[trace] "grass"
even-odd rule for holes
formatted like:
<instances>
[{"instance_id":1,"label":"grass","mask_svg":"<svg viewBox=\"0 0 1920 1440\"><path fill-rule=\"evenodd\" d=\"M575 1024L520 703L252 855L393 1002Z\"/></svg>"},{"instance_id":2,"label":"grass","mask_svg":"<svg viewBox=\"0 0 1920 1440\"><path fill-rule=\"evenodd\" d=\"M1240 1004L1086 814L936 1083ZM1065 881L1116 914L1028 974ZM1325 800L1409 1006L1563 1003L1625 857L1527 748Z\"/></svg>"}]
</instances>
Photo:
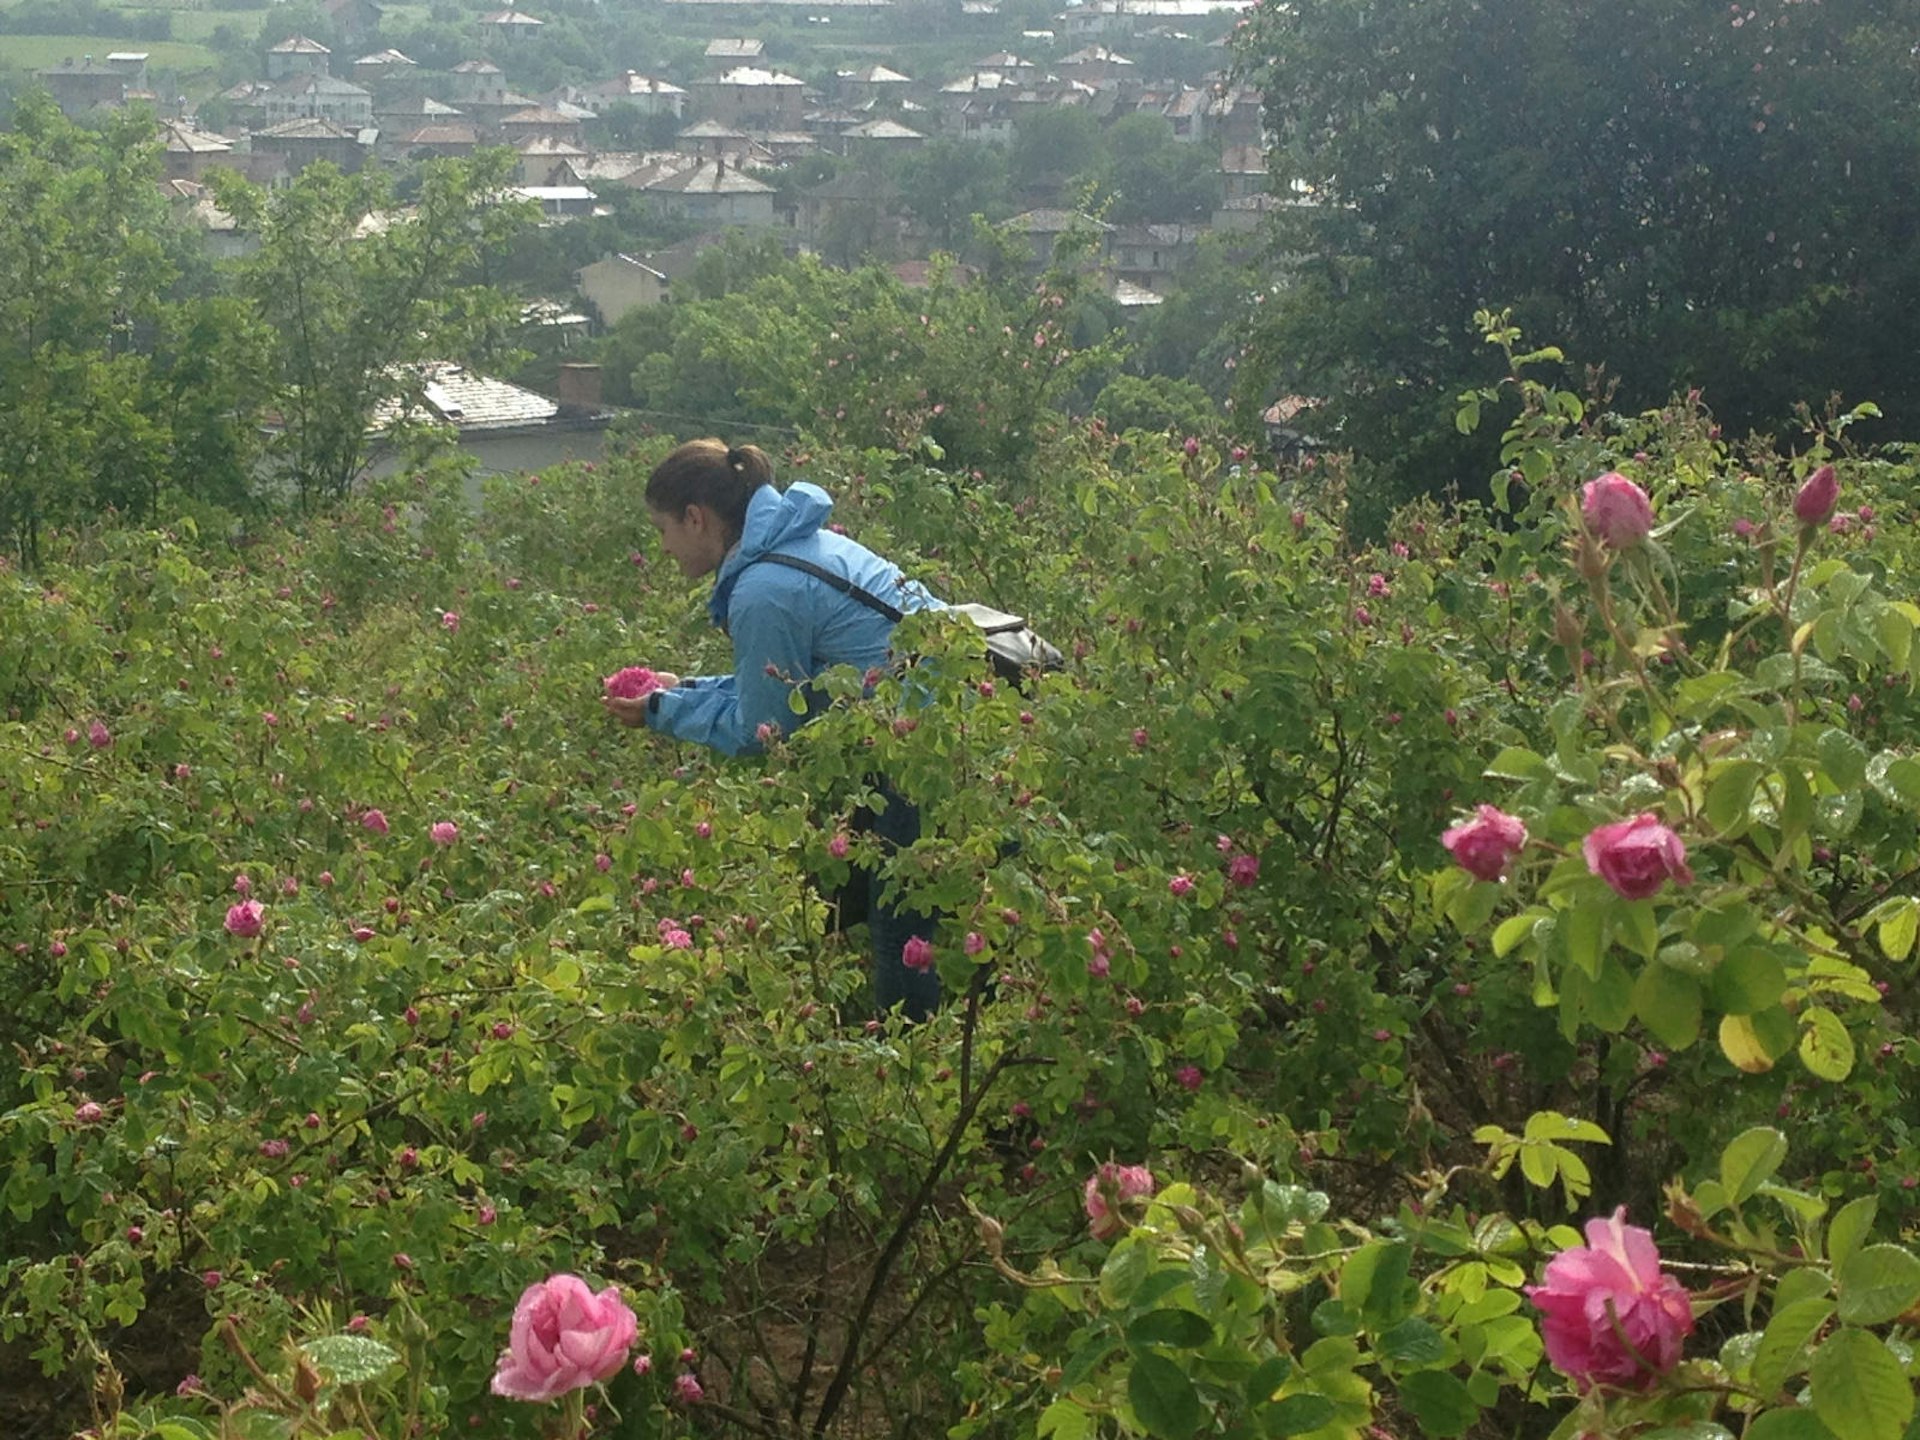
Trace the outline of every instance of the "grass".
<instances>
[{"instance_id":1,"label":"grass","mask_svg":"<svg viewBox=\"0 0 1920 1440\"><path fill-rule=\"evenodd\" d=\"M0 68L30 72L89 54L101 62L108 53L118 51L148 52L150 71L191 72L215 67L218 58L206 46L174 40L156 41L97 35L6 35L0 45Z\"/></svg>"}]
</instances>

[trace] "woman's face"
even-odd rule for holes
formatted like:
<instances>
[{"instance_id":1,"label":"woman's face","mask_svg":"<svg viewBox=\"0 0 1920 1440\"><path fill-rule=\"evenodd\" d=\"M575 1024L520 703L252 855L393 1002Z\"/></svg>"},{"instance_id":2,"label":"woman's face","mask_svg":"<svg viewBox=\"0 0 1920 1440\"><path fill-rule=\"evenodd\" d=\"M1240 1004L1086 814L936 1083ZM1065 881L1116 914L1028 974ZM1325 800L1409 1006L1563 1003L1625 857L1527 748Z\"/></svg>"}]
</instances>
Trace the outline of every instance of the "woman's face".
<instances>
[{"instance_id":1,"label":"woman's face","mask_svg":"<svg viewBox=\"0 0 1920 1440\"><path fill-rule=\"evenodd\" d=\"M676 561L683 575L689 578L699 578L715 571L724 560L728 546L717 516L707 506L688 505L680 514L649 509L649 520L660 534L663 549Z\"/></svg>"}]
</instances>

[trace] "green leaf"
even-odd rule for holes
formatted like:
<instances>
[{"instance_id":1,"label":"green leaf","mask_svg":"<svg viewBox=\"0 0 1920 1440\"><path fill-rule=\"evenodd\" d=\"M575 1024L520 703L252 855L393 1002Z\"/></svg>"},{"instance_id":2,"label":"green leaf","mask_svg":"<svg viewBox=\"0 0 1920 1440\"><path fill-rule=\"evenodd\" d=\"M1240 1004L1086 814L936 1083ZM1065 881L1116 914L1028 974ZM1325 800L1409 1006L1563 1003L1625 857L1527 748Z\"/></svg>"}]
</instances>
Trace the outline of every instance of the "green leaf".
<instances>
[{"instance_id":1,"label":"green leaf","mask_svg":"<svg viewBox=\"0 0 1920 1440\"><path fill-rule=\"evenodd\" d=\"M1732 1205L1738 1205L1755 1193L1761 1184L1772 1177L1788 1153L1788 1142L1783 1133L1770 1127L1753 1127L1739 1135L1724 1148L1720 1161L1720 1179Z\"/></svg>"},{"instance_id":2,"label":"green leaf","mask_svg":"<svg viewBox=\"0 0 1920 1440\"><path fill-rule=\"evenodd\" d=\"M1765 768L1749 758L1728 761L1708 785L1703 810L1713 829L1731 838L1744 830L1755 789Z\"/></svg>"},{"instance_id":3,"label":"green leaf","mask_svg":"<svg viewBox=\"0 0 1920 1440\"><path fill-rule=\"evenodd\" d=\"M1820 1005L1809 1005L1801 1014L1803 1031L1799 1045L1799 1057L1809 1072L1822 1079L1836 1082L1845 1079L1853 1068L1855 1057L1854 1042L1844 1023L1831 1011Z\"/></svg>"},{"instance_id":4,"label":"green leaf","mask_svg":"<svg viewBox=\"0 0 1920 1440\"><path fill-rule=\"evenodd\" d=\"M1256 1408L1272 1403L1274 1395L1295 1371L1291 1361L1286 1355L1273 1355L1263 1361L1247 1379L1245 1389L1249 1405Z\"/></svg>"},{"instance_id":5,"label":"green leaf","mask_svg":"<svg viewBox=\"0 0 1920 1440\"><path fill-rule=\"evenodd\" d=\"M1489 777L1526 781L1550 777L1552 771L1545 759L1531 750L1520 747L1510 747L1500 752L1483 773Z\"/></svg>"},{"instance_id":6,"label":"green leaf","mask_svg":"<svg viewBox=\"0 0 1920 1440\"><path fill-rule=\"evenodd\" d=\"M1663 964L1653 963L1644 966L1633 987L1632 1000L1634 1013L1651 1034L1670 1050L1678 1051L1689 1048L1699 1037L1702 1015L1702 994L1697 981Z\"/></svg>"},{"instance_id":7,"label":"green leaf","mask_svg":"<svg viewBox=\"0 0 1920 1440\"><path fill-rule=\"evenodd\" d=\"M1201 1401L1190 1379L1175 1361L1149 1351L1137 1357L1128 1376L1128 1399L1141 1424L1158 1440L1188 1440L1200 1426L1203 1416Z\"/></svg>"},{"instance_id":8,"label":"green leaf","mask_svg":"<svg viewBox=\"0 0 1920 1440\"><path fill-rule=\"evenodd\" d=\"M1889 799L1910 806L1920 806L1920 761L1910 757L1903 757L1890 752L1881 752L1869 762L1866 779L1873 787Z\"/></svg>"},{"instance_id":9,"label":"green leaf","mask_svg":"<svg viewBox=\"0 0 1920 1440\"><path fill-rule=\"evenodd\" d=\"M338 1334L309 1339L300 1347L315 1367L336 1383L344 1385L360 1384L377 1378L398 1361L397 1353L382 1343L369 1337L349 1334Z\"/></svg>"},{"instance_id":10,"label":"green leaf","mask_svg":"<svg viewBox=\"0 0 1920 1440\"><path fill-rule=\"evenodd\" d=\"M1770 950L1755 945L1732 952L1716 969L1709 982L1711 997L1718 1008L1730 1015L1749 1016L1777 1004L1787 986L1787 975L1781 958Z\"/></svg>"},{"instance_id":11,"label":"green leaf","mask_svg":"<svg viewBox=\"0 0 1920 1440\"><path fill-rule=\"evenodd\" d=\"M1335 1408L1330 1400L1320 1394L1300 1393L1283 1398L1259 1416L1264 1435L1271 1437L1281 1437L1319 1430L1334 1418Z\"/></svg>"},{"instance_id":12,"label":"green leaf","mask_svg":"<svg viewBox=\"0 0 1920 1440\"><path fill-rule=\"evenodd\" d=\"M1803 1371L1807 1362L1807 1347L1820 1328L1834 1312L1834 1301L1823 1297L1800 1300L1779 1308L1769 1322L1754 1355L1750 1371L1754 1389L1765 1398L1773 1398L1789 1378Z\"/></svg>"},{"instance_id":13,"label":"green leaf","mask_svg":"<svg viewBox=\"0 0 1920 1440\"><path fill-rule=\"evenodd\" d=\"M1605 948L1606 915L1604 906L1597 904L1575 905L1560 917L1555 934L1563 940L1568 963L1581 971L1590 979L1597 979L1600 971L1600 961Z\"/></svg>"},{"instance_id":14,"label":"green leaf","mask_svg":"<svg viewBox=\"0 0 1920 1440\"><path fill-rule=\"evenodd\" d=\"M1495 929L1492 939L1492 946L1495 957L1503 959L1522 943L1531 936L1541 920L1549 918L1550 912L1536 906L1503 920Z\"/></svg>"},{"instance_id":15,"label":"green leaf","mask_svg":"<svg viewBox=\"0 0 1920 1440\"><path fill-rule=\"evenodd\" d=\"M1758 1416L1745 1432L1745 1440L1834 1440L1832 1433L1811 1411L1798 1408L1788 1408L1768 1411Z\"/></svg>"},{"instance_id":16,"label":"green leaf","mask_svg":"<svg viewBox=\"0 0 1920 1440\"><path fill-rule=\"evenodd\" d=\"M1131 1235L1121 1240L1109 1255L1101 1270L1099 1285L1102 1300L1110 1307L1118 1308L1125 1305L1139 1288L1150 1266L1149 1252Z\"/></svg>"},{"instance_id":17,"label":"green leaf","mask_svg":"<svg viewBox=\"0 0 1920 1440\"><path fill-rule=\"evenodd\" d=\"M1340 1298L1359 1311L1367 1327L1376 1333L1391 1326L1410 1314L1417 1300L1417 1286L1410 1280L1411 1246L1401 1242L1376 1242L1364 1247L1350 1258L1342 1269L1340 1281Z\"/></svg>"},{"instance_id":18,"label":"green leaf","mask_svg":"<svg viewBox=\"0 0 1920 1440\"><path fill-rule=\"evenodd\" d=\"M1920 901L1907 898L1886 910L1879 920L1877 936L1881 950L1888 959L1895 961L1905 960L1920 937Z\"/></svg>"},{"instance_id":19,"label":"green leaf","mask_svg":"<svg viewBox=\"0 0 1920 1440\"><path fill-rule=\"evenodd\" d=\"M1449 1353L1448 1343L1437 1329L1427 1321L1416 1316L1401 1321L1376 1337L1374 1348L1381 1355L1403 1367L1431 1365L1445 1360Z\"/></svg>"},{"instance_id":20,"label":"green leaf","mask_svg":"<svg viewBox=\"0 0 1920 1440\"><path fill-rule=\"evenodd\" d=\"M1891 1321L1920 1302L1920 1259L1899 1245L1875 1244L1855 1251L1838 1269L1839 1300L1838 1311L1841 1320L1850 1324L1877 1325Z\"/></svg>"},{"instance_id":21,"label":"green leaf","mask_svg":"<svg viewBox=\"0 0 1920 1440\"><path fill-rule=\"evenodd\" d=\"M1036 1424L1036 1434L1044 1440L1090 1440L1096 1433L1096 1424L1092 1415L1066 1397L1055 1399L1041 1414Z\"/></svg>"},{"instance_id":22,"label":"green leaf","mask_svg":"<svg viewBox=\"0 0 1920 1440\"><path fill-rule=\"evenodd\" d=\"M1207 1318L1193 1311L1179 1308L1149 1311L1128 1325L1126 1332L1127 1343L1134 1347L1167 1346L1178 1348L1195 1348L1207 1344L1213 1337L1213 1325Z\"/></svg>"},{"instance_id":23,"label":"green leaf","mask_svg":"<svg viewBox=\"0 0 1920 1440\"><path fill-rule=\"evenodd\" d=\"M1856 738L1839 728L1830 728L1822 733L1816 745L1817 756L1829 779L1841 790L1855 789L1865 782L1869 756L1865 748Z\"/></svg>"},{"instance_id":24,"label":"green leaf","mask_svg":"<svg viewBox=\"0 0 1920 1440\"><path fill-rule=\"evenodd\" d=\"M1827 1254L1828 1262L1837 1269L1843 1265L1871 1231L1877 1213L1878 1201L1877 1196L1864 1196L1850 1202L1836 1214L1829 1228Z\"/></svg>"},{"instance_id":25,"label":"green leaf","mask_svg":"<svg viewBox=\"0 0 1920 1440\"><path fill-rule=\"evenodd\" d=\"M1070 1391L1086 1379L1110 1356L1121 1347L1110 1334L1101 1333L1094 1336L1071 1355L1062 1370L1058 1388L1062 1392Z\"/></svg>"},{"instance_id":26,"label":"green leaf","mask_svg":"<svg viewBox=\"0 0 1920 1440\"><path fill-rule=\"evenodd\" d=\"M1914 1409L1914 1393L1899 1363L1879 1339L1863 1329L1842 1329L1819 1346L1814 1355L1810 1369L1811 1408L1839 1440L1900 1440Z\"/></svg>"},{"instance_id":27,"label":"green leaf","mask_svg":"<svg viewBox=\"0 0 1920 1440\"><path fill-rule=\"evenodd\" d=\"M1398 1393L1401 1404L1416 1420L1424 1434L1445 1440L1464 1435L1478 1417L1479 1408L1470 1395L1464 1382L1450 1372L1439 1370L1424 1370L1408 1376L1399 1384Z\"/></svg>"}]
</instances>

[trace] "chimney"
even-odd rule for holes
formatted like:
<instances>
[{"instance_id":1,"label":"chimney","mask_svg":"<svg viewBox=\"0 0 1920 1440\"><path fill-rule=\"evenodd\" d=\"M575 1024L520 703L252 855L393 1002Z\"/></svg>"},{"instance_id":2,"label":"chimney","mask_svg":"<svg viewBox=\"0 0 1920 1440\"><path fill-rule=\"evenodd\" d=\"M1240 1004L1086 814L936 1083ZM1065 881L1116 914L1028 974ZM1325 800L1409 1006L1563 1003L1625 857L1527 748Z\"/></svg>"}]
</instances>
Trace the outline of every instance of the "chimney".
<instances>
[{"instance_id":1,"label":"chimney","mask_svg":"<svg viewBox=\"0 0 1920 1440\"><path fill-rule=\"evenodd\" d=\"M558 401L563 413L580 414L594 414L602 410L601 391L601 368L598 364L569 362L560 364L558 375Z\"/></svg>"}]
</instances>

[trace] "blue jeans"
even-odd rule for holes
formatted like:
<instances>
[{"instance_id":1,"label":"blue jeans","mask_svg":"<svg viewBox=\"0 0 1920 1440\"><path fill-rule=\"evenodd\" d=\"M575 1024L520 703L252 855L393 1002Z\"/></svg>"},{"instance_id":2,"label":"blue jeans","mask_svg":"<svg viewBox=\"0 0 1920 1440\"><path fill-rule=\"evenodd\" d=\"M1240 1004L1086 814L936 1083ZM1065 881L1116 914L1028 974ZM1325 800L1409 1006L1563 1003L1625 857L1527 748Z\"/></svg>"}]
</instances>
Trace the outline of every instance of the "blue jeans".
<instances>
[{"instance_id":1,"label":"blue jeans","mask_svg":"<svg viewBox=\"0 0 1920 1440\"><path fill-rule=\"evenodd\" d=\"M937 973L931 968L919 972L904 965L903 954L907 941L915 937L931 943L937 923L934 916L907 908L903 897L883 898L881 877L872 876L872 900L868 918L872 951L871 973L876 1007L882 1017L898 1006L908 1020L916 1022L928 1019L940 1003L940 987ZM888 853L911 846L921 835L919 811L885 783L879 788L886 806L873 820L873 829Z\"/></svg>"}]
</instances>

